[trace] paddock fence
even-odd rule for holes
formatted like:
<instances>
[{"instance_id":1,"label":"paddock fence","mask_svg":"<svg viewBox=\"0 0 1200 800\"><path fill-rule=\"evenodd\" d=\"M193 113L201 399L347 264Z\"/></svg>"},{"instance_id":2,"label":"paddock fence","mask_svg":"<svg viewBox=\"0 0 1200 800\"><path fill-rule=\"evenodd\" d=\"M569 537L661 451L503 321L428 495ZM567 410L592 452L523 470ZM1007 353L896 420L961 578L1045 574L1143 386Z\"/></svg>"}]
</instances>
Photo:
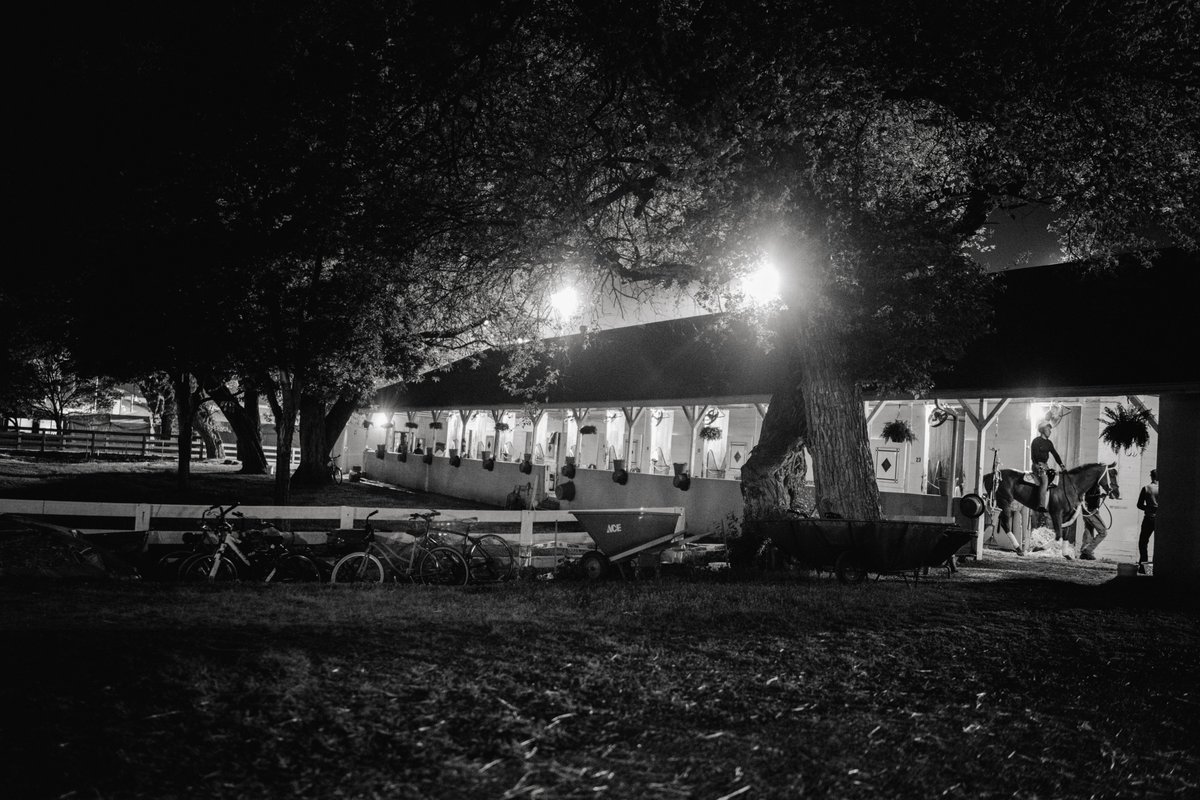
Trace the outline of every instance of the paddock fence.
<instances>
[{"instance_id":1,"label":"paddock fence","mask_svg":"<svg viewBox=\"0 0 1200 800\"><path fill-rule=\"evenodd\" d=\"M21 429L0 431L0 451L81 457L162 458L175 459L177 455L178 437L163 438L153 434L93 431L66 431L62 433ZM197 437L192 437L191 458L202 461L206 456L202 441ZM275 464L276 446L264 444L263 448L268 464ZM223 442L224 458L234 458L236 453L235 443ZM291 462L298 465L300 458L299 447L293 447Z\"/></svg>"},{"instance_id":2,"label":"paddock fence","mask_svg":"<svg viewBox=\"0 0 1200 800\"><path fill-rule=\"evenodd\" d=\"M202 516L210 506L0 499L0 515L27 518L93 535L127 535L141 539L144 551L182 544L184 532L199 530ZM496 533L516 548L524 565L544 566L562 549L594 547L592 540L569 510L453 510L438 511L437 523L449 523L468 518L472 520L471 533ZM415 508L373 508L338 506L237 506L238 518L229 518L234 526L256 527L265 522L295 534L312 545L324 544L329 531L361 527L369 514L379 511L370 521L379 532L410 530ZM641 509L679 513L676 531L686 531L683 507Z\"/></svg>"}]
</instances>

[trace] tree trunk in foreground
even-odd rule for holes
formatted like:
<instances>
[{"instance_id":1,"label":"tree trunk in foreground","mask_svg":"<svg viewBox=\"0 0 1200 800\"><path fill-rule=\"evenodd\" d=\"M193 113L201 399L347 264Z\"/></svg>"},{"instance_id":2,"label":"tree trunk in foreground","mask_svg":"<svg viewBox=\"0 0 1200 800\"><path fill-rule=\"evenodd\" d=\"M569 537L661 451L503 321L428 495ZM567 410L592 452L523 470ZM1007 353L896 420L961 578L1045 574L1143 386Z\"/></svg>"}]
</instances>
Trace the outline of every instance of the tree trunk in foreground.
<instances>
[{"instance_id":1,"label":"tree trunk in foreground","mask_svg":"<svg viewBox=\"0 0 1200 800\"><path fill-rule=\"evenodd\" d=\"M817 508L822 516L832 513L846 518L876 520L881 518L880 497L874 471L861 391L840 358L837 344L818 334L804 337L799 344L799 393L807 425L809 450L812 456Z\"/></svg>"},{"instance_id":2,"label":"tree trunk in foreground","mask_svg":"<svg viewBox=\"0 0 1200 800\"><path fill-rule=\"evenodd\" d=\"M807 467L804 450L807 433L803 408L799 401L799 392L795 387L775 392L763 421L759 440L741 470L741 487L744 504L744 518L749 520L776 518L789 509L810 511L812 503L805 486Z\"/></svg>"}]
</instances>

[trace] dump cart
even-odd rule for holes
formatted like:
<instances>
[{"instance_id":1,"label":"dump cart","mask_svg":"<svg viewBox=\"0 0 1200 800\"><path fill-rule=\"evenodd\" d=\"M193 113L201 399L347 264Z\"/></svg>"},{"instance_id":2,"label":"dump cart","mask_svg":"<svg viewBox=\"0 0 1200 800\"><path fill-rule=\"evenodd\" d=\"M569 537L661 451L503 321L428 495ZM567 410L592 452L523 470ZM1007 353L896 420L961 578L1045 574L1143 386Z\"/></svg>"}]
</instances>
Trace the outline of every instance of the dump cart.
<instances>
[{"instance_id":1,"label":"dump cart","mask_svg":"<svg viewBox=\"0 0 1200 800\"><path fill-rule=\"evenodd\" d=\"M760 534L769 537L774 544L800 564L819 570L831 571L844 583L858 583L869 574L897 574L911 572L917 577L926 568L947 563L959 550L976 536L975 532L944 523L803 518L790 520L759 521L751 524Z\"/></svg>"},{"instance_id":2,"label":"dump cart","mask_svg":"<svg viewBox=\"0 0 1200 800\"><path fill-rule=\"evenodd\" d=\"M671 511L649 511L637 509L571 511L596 544L596 549L588 551L579 559L583 574L590 580L600 579L610 573L614 564L619 568L632 558L647 559L650 564L659 557L661 552L682 536L676 529L679 513Z\"/></svg>"}]
</instances>

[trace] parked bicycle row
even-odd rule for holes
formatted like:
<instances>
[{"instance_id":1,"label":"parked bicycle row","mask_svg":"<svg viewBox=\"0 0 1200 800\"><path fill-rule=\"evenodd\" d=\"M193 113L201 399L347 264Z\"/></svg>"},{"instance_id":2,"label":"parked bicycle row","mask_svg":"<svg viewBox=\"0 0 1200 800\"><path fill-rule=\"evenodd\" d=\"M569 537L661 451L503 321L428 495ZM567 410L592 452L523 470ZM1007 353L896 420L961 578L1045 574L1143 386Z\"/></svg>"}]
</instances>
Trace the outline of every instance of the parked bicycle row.
<instances>
[{"instance_id":1,"label":"parked bicycle row","mask_svg":"<svg viewBox=\"0 0 1200 800\"><path fill-rule=\"evenodd\" d=\"M439 511L413 513L404 536L390 536L377 531L371 520L379 511L369 514L361 527L328 532L324 546L315 547L294 533L284 533L267 521L251 527L235 505L213 505L203 513L198 531L184 533L182 546L156 559L149 576L163 581L210 582L229 581L367 583L400 582L447 585L499 582L515 578L518 562L509 544L499 535L471 533L473 517L438 522Z\"/></svg>"}]
</instances>

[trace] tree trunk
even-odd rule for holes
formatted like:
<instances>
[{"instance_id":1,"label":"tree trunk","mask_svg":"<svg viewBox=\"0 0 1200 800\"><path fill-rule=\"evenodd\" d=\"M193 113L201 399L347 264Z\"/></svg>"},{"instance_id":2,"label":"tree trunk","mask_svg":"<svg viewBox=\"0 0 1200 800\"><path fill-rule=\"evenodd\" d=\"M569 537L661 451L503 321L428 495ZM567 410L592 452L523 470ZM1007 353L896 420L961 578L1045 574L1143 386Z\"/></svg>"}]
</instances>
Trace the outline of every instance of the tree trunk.
<instances>
[{"instance_id":1,"label":"tree trunk","mask_svg":"<svg viewBox=\"0 0 1200 800\"><path fill-rule=\"evenodd\" d=\"M164 384L164 391L170 395L162 398L162 410L159 437L168 440L174 435L178 416L176 397L178 393L175 386L175 381L173 380Z\"/></svg>"},{"instance_id":2,"label":"tree trunk","mask_svg":"<svg viewBox=\"0 0 1200 800\"><path fill-rule=\"evenodd\" d=\"M206 400L197 407L196 424L196 430L204 447L205 457L209 459L224 458L223 446L214 416L216 409L214 403Z\"/></svg>"},{"instance_id":3,"label":"tree trunk","mask_svg":"<svg viewBox=\"0 0 1200 800\"><path fill-rule=\"evenodd\" d=\"M822 515L833 513L846 518L876 520L881 518L879 490L875 478L861 392L854 378L843 365L838 345L818 331L801 338L798 344L800 378L798 388L807 426L809 450L812 456L817 508Z\"/></svg>"},{"instance_id":4,"label":"tree trunk","mask_svg":"<svg viewBox=\"0 0 1200 800\"><path fill-rule=\"evenodd\" d=\"M261 419L258 408L259 395L248 380L242 379L243 398L240 404L236 395L222 382L210 382L207 391L220 408L229 422L237 441L237 457L241 464L240 473L259 475L268 474L267 464L262 445L261 430Z\"/></svg>"},{"instance_id":5,"label":"tree trunk","mask_svg":"<svg viewBox=\"0 0 1200 800\"><path fill-rule=\"evenodd\" d=\"M808 433L798 390L794 387L775 392L764 418L758 443L752 450L741 471L741 487L744 504L744 518L750 520L776 518L789 508L811 511L813 504L811 492L805 485L807 466L804 451Z\"/></svg>"},{"instance_id":6,"label":"tree trunk","mask_svg":"<svg viewBox=\"0 0 1200 800\"><path fill-rule=\"evenodd\" d=\"M327 466L329 456L330 444L327 439L325 422L326 408L324 401L309 394L302 394L300 402L300 463L293 477L298 485L317 487L323 486L331 482Z\"/></svg>"},{"instance_id":7,"label":"tree trunk","mask_svg":"<svg viewBox=\"0 0 1200 800\"><path fill-rule=\"evenodd\" d=\"M328 465L332 449L358 403L345 399L339 399L328 408L323 400L307 395L301 397L300 424L301 460L293 479L301 485L310 486L322 486L331 482Z\"/></svg>"},{"instance_id":8,"label":"tree trunk","mask_svg":"<svg viewBox=\"0 0 1200 800\"><path fill-rule=\"evenodd\" d=\"M278 505L288 505L290 501L291 475L291 456L298 411L298 377L281 371L278 380L271 384L268 396L274 414L277 445L275 471L274 502Z\"/></svg>"},{"instance_id":9,"label":"tree trunk","mask_svg":"<svg viewBox=\"0 0 1200 800\"><path fill-rule=\"evenodd\" d=\"M171 405L178 409L179 435L177 442L177 489L182 493L189 490L192 426L195 410L193 403L190 374L185 371L172 374L171 379L175 402ZM167 415L164 409L164 429L166 428L165 421Z\"/></svg>"}]
</instances>

